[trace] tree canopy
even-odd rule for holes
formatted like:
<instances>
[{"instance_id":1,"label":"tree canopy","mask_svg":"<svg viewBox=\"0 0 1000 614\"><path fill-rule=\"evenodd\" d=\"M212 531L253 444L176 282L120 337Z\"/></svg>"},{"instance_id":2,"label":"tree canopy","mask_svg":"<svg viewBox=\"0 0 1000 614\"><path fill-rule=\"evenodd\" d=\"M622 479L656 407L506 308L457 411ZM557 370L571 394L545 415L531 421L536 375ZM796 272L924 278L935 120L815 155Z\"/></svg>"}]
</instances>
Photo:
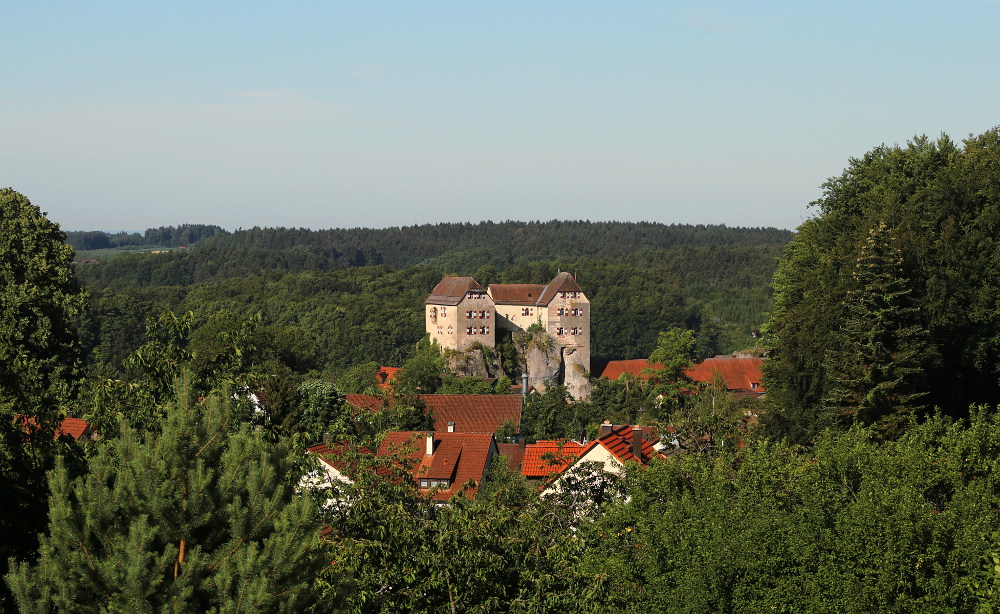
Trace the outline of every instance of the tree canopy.
<instances>
[{"instance_id":1,"label":"tree canopy","mask_svg":"<svg viewBox=\"0 0 1000 614\"><path fill-rule=\"evenodd\" d=\"M1000 228L1000 132L993 130L957 145L945 136L935 140L919 137L904 146L881 146L852 161L846 171L824 183L824 196L815 203L819 214L802 225L783 256L774 280L775 308L770 324L770 357L766 364L766 385L772 408L771 423L778 431L804 441L824 427L858 422L877 424L892 432L900 420L935 406L959 416L974 402L998 402L1000 391L996 384L1000 371L1000 250L997 242Z\"/></svg>"}]
</instances>

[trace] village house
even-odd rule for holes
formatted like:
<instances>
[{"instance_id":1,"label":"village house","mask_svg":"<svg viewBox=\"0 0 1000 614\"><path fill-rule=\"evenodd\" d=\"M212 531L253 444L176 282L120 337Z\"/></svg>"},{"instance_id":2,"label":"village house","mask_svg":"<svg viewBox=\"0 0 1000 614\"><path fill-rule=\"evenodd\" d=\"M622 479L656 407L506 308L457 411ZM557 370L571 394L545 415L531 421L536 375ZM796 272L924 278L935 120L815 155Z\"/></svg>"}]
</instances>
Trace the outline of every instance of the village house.
<instances>
[{"instance_id":1,"label":"village house","mask_svg":"<svg viewBox=\"0 0 1000 614\"><path fill-rule=\"evenodd\" d=\"M459 493L469 498L474 498L499 452L496 442L491 433L462 433L407 431L395 431L387 434L375 454L379 457L396 459L412 475L415 487L435 500L444 501ZM315 488L329 488L338 484L353 484L352 474L359 469L358 463L349 460L352 456L346 443L324 443L309 447L309 452L317 456L322 471L311 475L300 485ZM367 449L360 449L360 454L372 454Z\"/></svg>"},{"instance_id":2,"label":"village house","mask_svg":"<svg viewBox=\"0 0 1000 614\"><path fill-rule=\"evenodd\" d=\"M616 425L606 422L599 426L598 438L590 442L548 440L526 445L520 471L529 481L539 485L543 496L557 494L563 487L562 481L587 468L596 468L606 473L620 476L624 471L625 465L631 461L645 466L651 459L664 456L657 448L658 434L654 429L636 425Z\"/></svg>"}]
</instances>

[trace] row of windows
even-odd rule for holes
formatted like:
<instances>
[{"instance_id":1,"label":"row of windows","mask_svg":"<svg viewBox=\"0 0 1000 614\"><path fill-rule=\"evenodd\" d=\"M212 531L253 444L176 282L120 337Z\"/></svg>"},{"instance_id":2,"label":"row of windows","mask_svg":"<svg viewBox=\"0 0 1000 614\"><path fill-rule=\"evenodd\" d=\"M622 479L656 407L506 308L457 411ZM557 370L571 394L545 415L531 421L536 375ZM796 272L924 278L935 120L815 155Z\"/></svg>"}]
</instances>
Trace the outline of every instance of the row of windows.
<instances>
[{"instance_id":1,"label":"row of windows","mask_svg":"<svg viewBox=\"0 0 1000 614\"><path fill-rule=\"evenodd\" d=\"M581 308L572 308L574 309L566 308L559 308L556 313L560 316L584 316L584 310Z\"/></svg>"},{"instance_id":2,"label":"row of windows","mask_svg":"<svg viewBox=\"0 0 1000 614\"><path fill-rule=\"evenodd\" d=\"M483 319L488 319L492 317L492 311L480 310L481 311L472 310L468 310L466 316L467 318L476 319L476 318Z\"/></svg>"},{"instance_id":3,"label":"row of windows","mask_svg":"<svg viewBox=\"0 0 1000 614\"><path fill-rule=\"evenodd\" d=\"M526 307L522 308L522 316L530 316L534 315L533 310L534 309L529 307Z\"/></svg>"},{"instance_id":4,"label":"row of windows","mask_svg":"<svg viewBox=\"0 0 1000 614\"><path fill-rule=\"evenodd\" d=\"M447 330L447 334L452 335L454 332L453 327L449 325ZM437 329L437 334L439 335L443 334L443 330L442 326L438 326Z\"/></svg>"},{"instance_id":5,"label":"row of windows","mask_svg":"<svg viewBox=\"0 0 1000 614\"><path fill-rule=\"evenodd\" d=\"M563 336L567 334L572 335L584 335L583 327L573 327L568 330L562 327L558 327L556 331L557 336Z\"/></svg>"},{"instance_id":6,"label":"row of windows","mask_svg":"<svg viewBox=\"0 0 1000 614\"><path fill-rule=\"evenodd\" d=\"M477 327L469 326L467 329L467 334L471 335L480 334L490 334L490 327L488 326Z\"/></svg>"},{"instance_id":7,"label":"row of windows","mask_svg":"<svg viewBox=\"0 0 1000 614\"><path fill-rule=\"evenodd\" d=\"M565 298L570 298L575 299L579 297L577 296L583 293L579 292L560 292L560 298L567 299Z\"/></svg>"},{"instance_id":8,"label":"row of windows","mask_svg":"<svg viewBox=\"0 0 1000 614\"><path fill-rule=\"evenodd\" d=\"M436 480L420 479L420 488L425 489L430 488L434 488L439 487L447 489L449 486L449 480Z\"/></svg>"}]
</instances>

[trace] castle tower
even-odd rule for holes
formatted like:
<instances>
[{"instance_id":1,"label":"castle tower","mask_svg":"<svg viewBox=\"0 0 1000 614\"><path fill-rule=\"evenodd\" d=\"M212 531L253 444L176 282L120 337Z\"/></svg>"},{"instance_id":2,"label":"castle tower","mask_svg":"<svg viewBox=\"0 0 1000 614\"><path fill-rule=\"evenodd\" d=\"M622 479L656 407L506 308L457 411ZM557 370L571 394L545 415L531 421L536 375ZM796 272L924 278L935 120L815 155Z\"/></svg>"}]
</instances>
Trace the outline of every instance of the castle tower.
<instances>
[{"instance_id":1,"label":"castle tower","mask_svg":"<svg viewBox=\"0 0 1000 614\"><path fill-rule=\"evenodd\" d=\"M491 348L495 346L495 331L496 321L494 301L472 277L445 277L432 291L425 301L425 330L440 347L463 351L477 344Z\"/></svg>"}]
</instances>

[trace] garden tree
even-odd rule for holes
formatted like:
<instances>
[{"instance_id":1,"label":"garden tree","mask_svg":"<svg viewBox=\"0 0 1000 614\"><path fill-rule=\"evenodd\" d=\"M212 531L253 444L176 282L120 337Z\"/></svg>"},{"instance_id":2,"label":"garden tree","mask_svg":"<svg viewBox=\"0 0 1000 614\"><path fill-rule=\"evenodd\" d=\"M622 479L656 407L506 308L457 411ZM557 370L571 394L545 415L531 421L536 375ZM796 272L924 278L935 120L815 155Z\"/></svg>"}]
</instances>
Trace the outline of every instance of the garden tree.
<instances>
[{"instance_id":1,"label":"garden tree","mask_svg":"<svg viewBox=\"0 0 1000 614\"><path fill-rule=\"evenodd\" d=\"M921 327L916 308L912 306L910 282L902 268L903 259L892 231L884 222L870 229L867 241L863 244L851 277L851 284L842 306L842 323L834 345L827 353L825 366L827 380L825 402L836 419L876 425L889 436L898 435L908 418L912 419L926 408L921 401L929 393L930 383L923 376L923 366L931 364L925 330Z\"/></svg>"},{"instance_id":2,"label":"garden tree","mask_svg":"<svg viewBox=\"0 0 1000 614\"><path fill-rule=\"evenodd\" d=\"M311 584L319 569L328 563L319 556L315 508L309 496L293 494L298 475L291 470L297 460L286 446L267 443L261 432L235 424L227 395L215 395L197 404L191 402L189 390L178 390L176 401L167 406L162 433L148 436L124 426L120 438L103 442L89 464L89 473L72 480L61 462L50 475L49 530L42 537L37 563L20 562L6 577L21 612L160 611L301 611L312 602Z\"/></svg>"},{"instance_id":3,"label":"garden tree","mask_svg":"<svg viewBox=\"0 0 1000 614\"><path fill-rule=\"evenodd\" d=\"M73 249L65 244L63 232L24 196L9 188L0 189L0 492L0 535L0 572L6 571L8 556L26 557L38 547L35 537L45 523L45 471L50 468L59 443L52 439L67 404L75 397L83 363L79 324L87 303L86 294L75 279L72 267ZM24 421L17 416L30 416L34 428L30 438L24 429ZM0 589L0 602L5 598Z\"/></svg>"},{"instance_id":4,"label":"garden tree","mask_svg":"<svg viewBox=\"0 0 1000 614\"><path fill-rule=\"evenodd\" d=\"M379 363L371 361L355 365L345 370L336 377L335 381L339 389L346 394L368 394L374 392L377 388L376 375L379 369Z\"/></svg>"},{"instance_id":5,"label":"garden tree","mask_svg":"<svg viewBox=\"0 0 1000 614\"><path fill-rule=\"evenodd\" d=\"M629 501L611 508L594 524L592 544L614 542L615 548L588 548L580 573L607 573L613 580L609 593L643 595L643 599L624 605L622 612L698 612L825 611L848 612L974 612L992 597L984 586L989 577L981 572L983 555L996 549L993 534L1000 515L997 503L1000 486L1000 421L996 412L979 408L966 425L935 416L909 430L897 440L883 443L871 428L854 427L842 435L827 431L810 450L757 440L740 451L731 450L712 456L686 454L632 469L626 477Z\"/></svg>"},{"instance_id":6,"label":"garden tree","mask_svg":"<svg viewBox=\"0 0 1000 614\"><path fill-rule=\"evenodd\" d=\"M397 378L395 389L396 393L401 396L435 393L441 386L443 373L446 367L446 362L436 341L425 335L417 344L414 356L403 364Z\"/></svg>"},{"instance_id":7,"label":"garden tree","mask_svg":"<svg viewBox=\"0 0 1000 614\"><path fill-rule=\"evenodd\" d=\"M897 395L917 394L913 381L934 382L925 394L902 402L919 413L919 406L940 407L951 415L964 415L971 403L1000 401L1000 391L995 384L1000 373L1000 269L996 265L1000 224L1000 132L995 129L956 145L945 136L937 140L918 137L904 147L879 147L852 162L842 175L826 181L817 216L803 224L787 250L774 277L775 307L769 326L769 358L764 367L770 405L766 425L775 433L805 442L830 422L828 402L848 402L841 393L831 389L859 376L845 373L831 377L827 371L852 359L864 364L864 356L828 356L854 327L854 352L861 350L864 337L883 325L882 338L896 336L907 374L899 383ZM882 312L896 321L845 324L844 297L867 282L875 296L886 290L898 297L899 306ZM882 259L866 280L854 277L863 247L883 223L900 261L870 250L871 265ZM883 383L896 381L904 372L873 370L868 390L880 390ZM884 285L891 276L902 282L897 288Z\"/></svg>"},{"instance_id":8,"label":"garden tree","mask_svg":"<svg viewBox=\"0 0 1000 614\"><path fill-rule=\"evenodd\" d=\"M73 396L82 365L79 323L87 303L86 294L75 279L72 266L74 250L66 244L64 233L24 196L9 188L0 189L0 409L6 416L12 412L37 416L43 429L50 431L55 408Z\"/></svg>"},{"instance_id":9,"label":"garden tree","mask_svg":"<svg viewBox=\"0 0 1000 614\"><path fill-rule=\"evenodd\" d=\"M626 373L613 381L604 377L593 380L593 387L587 401L595 408L595 413L600 417L600 421L607 419L616 424L637 424L642 422L642 417L650 414L654 407L656 401L648 380L634 377L630 374Z\"/></svg>"},{"instance_id":10,"label":"garden tree","mask_svg":"<svg viewBox=\"0 0 1000 614\"><path fill-rule=\"evenodd\" d=\"M345 397L333 383L323 380L306 380L298 387L299 407L294 425L289 425L290 431L307 433L313 442L322 440L325 434L330 434L335 441L354 434L350 418L350 413Z\"/></svg>"},{"instance_id":11,"label":"garden tree","mask_svg":"<svg viewBox=\"0 0 1000 614\"><path fill-rule=\"evenodd\" d=\"M682 395L696 389L697 385L685 372L693 366L696 343L693 330L677 328L672 328L658 334L656 346L648 359L651 366L642 372L648 377L652 396L656 398L656 402L650 414L652 419L664 419L674 410L683 405L684 401Z\"/></svg>"}]
</instances>

